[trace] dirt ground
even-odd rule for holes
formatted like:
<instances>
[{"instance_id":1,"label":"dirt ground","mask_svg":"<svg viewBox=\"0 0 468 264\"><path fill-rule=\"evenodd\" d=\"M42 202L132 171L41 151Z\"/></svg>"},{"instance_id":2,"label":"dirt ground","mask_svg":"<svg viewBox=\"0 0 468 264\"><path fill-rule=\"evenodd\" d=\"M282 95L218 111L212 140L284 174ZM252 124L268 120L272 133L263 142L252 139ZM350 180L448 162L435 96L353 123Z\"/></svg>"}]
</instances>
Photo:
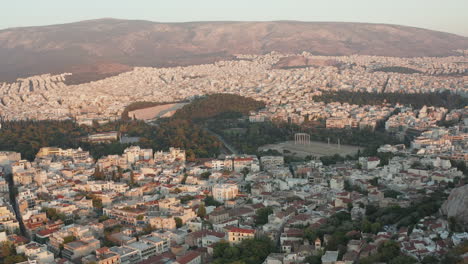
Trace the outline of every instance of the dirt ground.
<instances>
[{"instance_id":1,"label":"dirt ground","mask_svg":"<svg viewBox=\"0 0 468 264\"><path fill-rule=\"evenodd\" d=\"M177 110L183 107L186 103L172 103L174 104L170 104L160 105L156 106L137 110L129 112L128 116L132 118L135 116L136 119L141 120L151 120L163 117L168 117L172 116L175 112Z\"/></svg>"}]
</instances>

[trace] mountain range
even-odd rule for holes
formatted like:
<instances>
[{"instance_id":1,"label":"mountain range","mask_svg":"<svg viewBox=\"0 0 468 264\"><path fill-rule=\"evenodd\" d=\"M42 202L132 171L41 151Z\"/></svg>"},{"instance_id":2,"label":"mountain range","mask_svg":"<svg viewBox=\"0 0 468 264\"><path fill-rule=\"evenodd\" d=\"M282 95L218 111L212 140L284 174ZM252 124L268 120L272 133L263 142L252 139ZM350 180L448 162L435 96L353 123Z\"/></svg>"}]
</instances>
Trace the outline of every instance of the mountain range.
<instances>
[{"instance_id":1,"label":"mountain range","mask_svg":"<svg viewBox=\"0 0 468 264\"><path fill-rule=\"evenodd\" d=\"M358 54L405 57L456 55L455 49L468 49L468 38L452 34L418 28L397 25L358 23L278 21L270 22L207 22L163 23L135 20L99 19L66 24L34 27L11 28L0 31L0 81L13 81L17 78L38 74L72 72L73 76L66 80L71 83L78 83L102 78L129 70L135 66L167 67L211 63L218 60L233 59L235 54L263 54L275 51L283 53L299 53L306 51L316 55L345 55Z\"/></svg>"}]
</instances>

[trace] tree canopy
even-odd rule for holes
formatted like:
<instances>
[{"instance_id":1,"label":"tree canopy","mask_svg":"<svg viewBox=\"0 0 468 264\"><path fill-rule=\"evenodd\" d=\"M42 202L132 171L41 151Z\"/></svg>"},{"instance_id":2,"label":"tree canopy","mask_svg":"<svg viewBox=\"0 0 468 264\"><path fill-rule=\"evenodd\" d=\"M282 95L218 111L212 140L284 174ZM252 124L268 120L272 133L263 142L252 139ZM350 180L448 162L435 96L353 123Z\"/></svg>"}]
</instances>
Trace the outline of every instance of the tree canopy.
<instances>
[{"instance_id":1,"label":"tree canopy","mask_svg":"<svg viewBox=\"0 0 468 264\"><path fill-rule=\"evenodd\" d=\"M269 254L273 252L274 248L273 242L269 238L265 237L244 240L240 243L236 245L231 245L227 242L222 242L215 244L213 254L213 258L214 258L212 263L217 264L233 264L237 263L254 264L261 264L266 258Z\"/></svg>"},{"instance_id":2,"label":"tree canopy","mask_svg":"<svg viewBox=\"0 0 468 264\"><path fill-rule=\"evenodd\" d=\"M265 207L256 210L255 224L258 225L263 225L267 223L268 223L268 216L273 213L273 209L270 207Z\"/></svg>"},{"instance_id":3,"label":"tree canopy","mask_svg":"<svg viewBox=\"0 0 468 264\"><path fill-rule=\"evenodd\" d=\"M195 120L193 121L208 119L208 118L225 117L239 117L238 114L245 115L251 111L260 109L265 107L265 103L249 98L238 95L230 94L214 94L196 99L192 102L179 110L174 114L174 118L176 119Z\"/></svg>"},{"instance_id":4,"label":"tree canopy","mask_svg":"<svg viewBox=\"0 0 468 264\"><path fill-rule=\"evenodd\" d=\"M336 102L360 105L380 105L387 103L394 105L398 103L405 105L411 105L416 108L421 108L425 106L444 107L449 109L462 108L468 104L468 99L456 94L454 94L448 91L428 93L401 93L393 92L389 93L385 92L381 93L369 92L363 92L341 91L337 92L331 91L322 91L321 95L312 97L314 101L321 101L327 103Z\"/></svg>"}]
</instances>

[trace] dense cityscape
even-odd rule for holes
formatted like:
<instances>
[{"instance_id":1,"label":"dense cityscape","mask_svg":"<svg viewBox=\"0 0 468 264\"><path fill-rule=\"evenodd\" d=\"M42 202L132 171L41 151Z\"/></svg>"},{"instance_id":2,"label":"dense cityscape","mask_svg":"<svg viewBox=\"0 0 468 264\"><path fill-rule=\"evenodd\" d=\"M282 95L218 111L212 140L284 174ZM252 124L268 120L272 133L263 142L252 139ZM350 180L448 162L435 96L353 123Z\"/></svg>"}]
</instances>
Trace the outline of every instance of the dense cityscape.
<instances>
[{"instance_id":1,"label":"dense cityscape","mask_svg":"<svg viewBox=\"0 0 468 264\"><path fill-rule=\"evenodd\" d=\"M468 21L466 0L320 1L246 0L230 1L208 0L137 1L117 0L41 1L3 1L0 23L0 264L468 264Z\"/></svg>"},{"instance_id":2,"label":"dense cityscape","mask_svg":"<svg viewBox=\"0 0 468 264\"><path fill-rule=\"evenodd\" d=\"M467 76L468 64L465 57L417 58L397 58L370 56L320 57L305 53L298 56L312 62L304 65L301 60L296 64L294 59L284 64L280 61L296 56L277 53L262 55L237 55L237 60L185 67L165 68L136 68L132 71L98 81L79 85L65 85L67 74L35 76L18 80L13 83L0 83L0 114L5 120L46 119L66 119L73 118L83 122L92 119L113 120L120 117L125 106L134 101L176 102L211 93L231 93L249 97L266 102L271 118L285 118L290 117L300 123L306 114L326 115L322 110L322 105L316 105L311 99L325 90L363 92L410 93L422 93L447 91L466 96ZM395 65L409 65L420 73L409 74L394 72L374 71L380 69L384 69ZM291 69L277 69L277 63ZM330 111L338 110L336 105L329 105ZM378 107L376 114L385 114L385 109L381 112Z\"/></svg>"},{"instance_id":3,"label":"dense cityscape","mask_svg":"<svg viewBox=\"0 0 468 264\"><path fill-rule=\"evenodd\" d=\"M319 99L331 92L368 93L372 94L399 93L402 97L409 94L448 93L464 97L467 91L466 64L463 57L406 59L368 56L320 57L303 54L318 65L288 69L275 68L284 57L277 53L262 56L238 56L239 60L179 68L137 68L130 72L96 82L74 85L64 84L67 74L37 76L2 84L2 116L5 123L26 120L71 120L81 125L102 126L120 119L125 108L130 102L198 102L200 96L221 93L235 94L258 100L266 107L250 110L241 118L252 125L270 123L290 123L300 127L318 123L326 130L361 131L380 131L400 140L402 144L383 144L376 149L376 156L349 155L341 160L330 163L313 151L303 160L286 150L249 153L233 153L232 148L224 149L218 157L187 157L185 149L174 146L167 149L142 148L137 137L122 143L123 135L116 131L87 135L91 144L107 144L120 139L124 151L94 158L87 149L41 146L33 159L25 160L20 152L4 150L0 153L2 172L0 183L2 213L0 235L5 263L124 263L370 263L382 262L393 263L453 263L468 256L457 253L468 238L465 202L468 153L468 108L462 104L454 107L410 105L390 102L361 104L340 100L328 102ZM413 67L420 72L410 74L369 70L396 66ZM191 112L191 103L179 111ZM293 144L309 146L307 139ZM146 120L157 127L158 119ZM339 65L327 66L331 62Z\"/></svg>"}]
</instances>

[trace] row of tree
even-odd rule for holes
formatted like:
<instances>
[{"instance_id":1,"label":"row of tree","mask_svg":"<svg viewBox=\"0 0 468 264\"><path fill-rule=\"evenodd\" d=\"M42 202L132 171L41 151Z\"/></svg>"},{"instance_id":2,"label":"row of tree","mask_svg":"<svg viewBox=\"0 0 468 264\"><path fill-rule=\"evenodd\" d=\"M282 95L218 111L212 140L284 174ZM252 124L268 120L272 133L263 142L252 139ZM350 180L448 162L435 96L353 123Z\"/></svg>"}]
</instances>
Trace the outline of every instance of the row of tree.
<instances>
[{"instance_id":1,"label":"row of tree","mask_svg":"<svg viewBox=\"0 0 468 264\"><path fill-rule=\"evenodd\" d=\"M418 71L418 70L406 67L398 66L389 66L387 67L383 67L374 69L373 72L384 72L399 73L408 74L421 73L421 71Z\"/></svg>"},{"instance_id":2,"label":"row of tree","mask_svg":"<svg viewBox=\"0 0 468 264\"><path fill-rule=\"evenodd\" d=\"M394 104L410 105L416 108L421 108L425 106L443 107L450 109L462 108L468 104L468 99L459 95L451 93L450 91L427 93L415 93L411 94L405 93L397 93L393 92L389 93L362 92L342 91L334 92L336 91L322 91L321 95L312 97L314 101L319 101L327 103L336 102L353 104L358 105L378 105L387 104L396 105Z\"/></svg>"}]
</instances>

